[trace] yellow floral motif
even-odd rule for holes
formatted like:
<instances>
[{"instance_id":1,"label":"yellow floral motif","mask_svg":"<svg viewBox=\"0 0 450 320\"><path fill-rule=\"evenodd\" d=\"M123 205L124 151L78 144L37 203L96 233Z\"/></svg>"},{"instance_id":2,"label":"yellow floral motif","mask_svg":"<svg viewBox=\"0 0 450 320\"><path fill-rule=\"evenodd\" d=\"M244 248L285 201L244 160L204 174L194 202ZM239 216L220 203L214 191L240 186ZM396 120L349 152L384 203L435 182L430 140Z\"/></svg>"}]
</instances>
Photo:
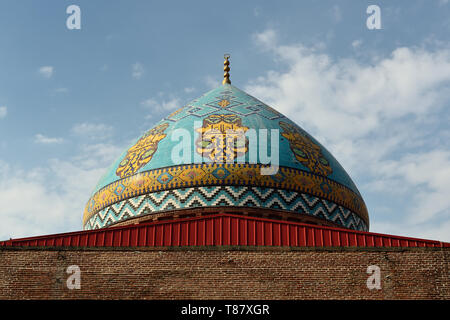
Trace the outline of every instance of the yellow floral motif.
<instances>
[{"instance_id":1,"label":"yellow floral motif","mask_svg":"<svg viewBox=\"0 0 450 320\"><path fill-rule=\"evenodd\" d=\"M281 134L289 141L291 149L295 156L298 161L306 167L312 172L318 174L326 176L330 175L332 173L332 169L327 159L323 155L320 147L316 144L308 137L304 134L299 131L296 127L290 124L280 121L280 127L285 131Z\"/></svg>"},{"instance_id":2,"label":"yellow floral motif","mask_svg":"<svg viewBox=\"0 0 450 320\"><path fill-rule=\"evenodd\" d=\"M230 103L228 100L224 99L222 100L217 104L223 108L227 107Z\"/></svg>"},{"instance_id":3,"label":"yellow floral motif","mask_svg":"<svg viewBox=\"0 0 450 320\"><path fill-rule=\"evenodd\" d=\"M147 132L138 140L136 144L131 147L124 158L120 163L116 171L116 175L122 178L128 177L134 174L142 167L148 163L152 158L157 149L159 141L166 137L165 131L169 125L168 123L163 123L153 128Z\"/></svg>"},{"instance_id":4,"label":"yellow floral motif","mask_svg":"<svg viewBox=\"0 0 450 320\"><path fill-rule=\"evenodd\" d=\"M197 129L200 135L196 142L196 151L203 156L208 158L212 161L218 163L231 162L237 157L244 155L248 150L248 140L244 133L248 130L248 127L242 126L241 120L237 115L231 114L213 114L204 119L202 128Z\"/></svg>"}]
</instances>

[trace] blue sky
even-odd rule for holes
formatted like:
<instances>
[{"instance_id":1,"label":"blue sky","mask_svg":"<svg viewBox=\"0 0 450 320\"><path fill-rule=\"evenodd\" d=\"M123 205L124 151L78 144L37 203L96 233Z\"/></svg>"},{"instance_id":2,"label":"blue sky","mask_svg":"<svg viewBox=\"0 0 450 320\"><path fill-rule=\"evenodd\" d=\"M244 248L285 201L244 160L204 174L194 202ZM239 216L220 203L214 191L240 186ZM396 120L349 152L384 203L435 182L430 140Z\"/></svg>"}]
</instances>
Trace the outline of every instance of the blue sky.
<instances>
[{"instance_id":1,"label":"blue sky","mask_svg":"<svg viewBox=\"0 0 450 320\"><path fill-rule=\"evenodd\" d=\"M1 0L0 5L0 220L0 239L79 230L84 206L101 175L117 156L136 138L168 113L218 85L221 81L223 53L231 53L231 83L285 114L314 136L333 153L354 180L366 202L371 219L371 231L450 241L450 111L450 1L137 1L25 1ZM68 30L66 8L73 3L81 8L81 30ZM381 30L368 30L366 9L373 3L381 8Z\"/></svg>"}]
</instances>

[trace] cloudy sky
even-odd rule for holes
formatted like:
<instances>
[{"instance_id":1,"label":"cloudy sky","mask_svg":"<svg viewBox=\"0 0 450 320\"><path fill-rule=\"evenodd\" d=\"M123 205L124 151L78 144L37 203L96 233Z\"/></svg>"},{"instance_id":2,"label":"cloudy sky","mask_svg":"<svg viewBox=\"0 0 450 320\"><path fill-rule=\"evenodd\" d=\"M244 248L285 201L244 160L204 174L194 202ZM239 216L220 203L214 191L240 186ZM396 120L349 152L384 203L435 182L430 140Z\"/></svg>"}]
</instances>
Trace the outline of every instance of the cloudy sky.
<instances>
[{"instance_id":1,"label":"cloudy sky","mask_svg":"<svg viewBox=\"0 0 450 320\"><path fill-rule=\"evenodd\" d=\"M165 115L218 85L221 81L224 53L231 53L231 79L233 84L285 114L314 136L330 150L351 176L365 199L371 219L370 231L446 241L450 238L450 0L422 1L311 1L100 1L0 0L0 240L28 236L80 230L84 206L101 175L117 156L135 139ZM81 9L81 29L68 29L66 8L74 3ZM381 29L367 29L368 6L375 4L380 8Z\"/></svg>"}]
</instances>

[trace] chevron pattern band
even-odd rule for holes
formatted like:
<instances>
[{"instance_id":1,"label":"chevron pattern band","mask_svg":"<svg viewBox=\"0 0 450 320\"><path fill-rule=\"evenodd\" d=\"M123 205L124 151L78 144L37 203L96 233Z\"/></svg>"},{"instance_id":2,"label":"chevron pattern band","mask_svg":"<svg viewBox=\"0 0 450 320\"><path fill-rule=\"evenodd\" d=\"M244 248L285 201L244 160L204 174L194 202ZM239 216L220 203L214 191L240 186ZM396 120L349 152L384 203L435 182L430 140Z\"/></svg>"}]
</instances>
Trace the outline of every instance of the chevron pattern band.
<instances>
[{"instance_id":1,"label":"chevron pattern band","mask_svg":"<svg viewBox=\"0 0 450 320\"><path fill-rule=\"evenodd\" d=\"M155 192L202 186L252 186L266 188L271 188L308 194L324 199L350 209L362 219L368 225L368 216L367 209L361 197L350 189L330 179L306 171L285 167L279 167L278 173L274 175L261 175L260 171L263 166L259 164L250 164L246 163L236 164L201 163L203 164L183 165L147 171L122 179L108 185L94 194L86 205L84 213L83 224L87 223L93 216L114 204L121 204L124 200L151 193L156 194ZM189 208L185 205L180 208Z\"/></svg>"},{"instance_id":2,"label":"chevron pattern band","mask_svg":"<svg viewBox=\"0 0 450 320\"><path fill-rule=\"evenodd\" d=\"M106 227L119 221L144 215L184 208L229 206L238 207L258 207L272 209L286 210L300 214L305 214L330 221L349 229L364 231L368 230L367 223L351 210L335 203L309 194L272 188L237 186L210 186L208 187L195 187L160 191L146 194L126 199L108 206L100 210L88 219L84 225L84 229L88 230Z\"/></svg>"}]
</instances>

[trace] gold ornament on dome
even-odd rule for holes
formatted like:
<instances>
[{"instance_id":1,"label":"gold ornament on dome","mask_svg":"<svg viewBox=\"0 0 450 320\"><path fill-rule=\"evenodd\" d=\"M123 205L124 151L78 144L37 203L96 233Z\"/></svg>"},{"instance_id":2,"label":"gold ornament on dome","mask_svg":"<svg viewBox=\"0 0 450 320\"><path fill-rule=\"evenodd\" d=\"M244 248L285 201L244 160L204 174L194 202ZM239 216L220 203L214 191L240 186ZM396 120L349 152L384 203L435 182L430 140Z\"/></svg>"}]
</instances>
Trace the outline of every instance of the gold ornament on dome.
<instances>
[{"instance_id":1,"label":"gold ornament on dome","mask_svg":"<svg viewBox=\"0 0 450 320\"><path fill-rule=\"evenodd\" d=\"M165 131L169 125L168 123L163 123L153 128L147 132L138 140L136 144L131 147L124 158L120 163L116 171L116 175L122 178L128 177L134 174L141 168L147 164L153 157L153 156L157 150L158 144L160 141L166 137Z\"/></svg>"}]
</instances>

